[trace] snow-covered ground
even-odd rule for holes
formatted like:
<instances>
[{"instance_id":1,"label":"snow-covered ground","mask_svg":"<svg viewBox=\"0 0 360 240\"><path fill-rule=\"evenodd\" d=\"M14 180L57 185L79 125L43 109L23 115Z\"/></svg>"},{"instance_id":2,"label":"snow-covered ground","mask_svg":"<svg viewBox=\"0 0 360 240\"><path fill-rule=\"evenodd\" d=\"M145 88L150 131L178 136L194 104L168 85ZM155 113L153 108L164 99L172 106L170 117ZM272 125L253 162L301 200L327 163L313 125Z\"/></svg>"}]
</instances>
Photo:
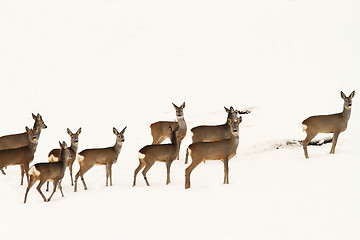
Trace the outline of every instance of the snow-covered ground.
<instances>
[{"instance_id":1,"label":"snow-covered ground","mask_svg":"<svg viewBox=\"0 0 360 240\"><path fill-rule=\"evenodd\" d=\"M63 182L64 198L57 192L50 203L44 203L34 186L30 191L27 204L22 204L26 186L20 186L20 173L18 165L6 168L6 176L0 175L0 204L2 208L0 220L1 239L202 239L293 240L302 239L353 240L360 239L360 147L359 107L360 67L360 1L316 1L280 0L276 1L156 0L75 0L49 1L1 0L0 5L0 65L1 135L23 132L26 126L33 127L32 113L41 113L48 128L42 131L34 163L46 161L48 152L58 145L58 140L70 141L65 128L75 131L81 126L79 149L110 146L116 142L112 127L120 130L126 126L125 141L117 163L113 167L113 187L105 187L105 167L93 167L85 176L89 189L84 192L82 184L74 194L67 172ZM185 148L191 141L189 132L183 143L179 160L172 165L171 184L165 186L166 170L164 163L156 163L148 173L149 188L139 173L136 187L132 187L133 173L138 164L137 153L140 148L152 142L149 126L154 121L176 119L172 103L179 104L186 102L185 113L188 129L201 124L223 124L227 115L222 107L233 106L238 109L252 108L252 113L244 116L240 128L240 142L237 155L230 162L230 185L223 185L223 164L219 161L209 161L198 166L191 175L192 188L184 190ZM301 146L276 147L290 139L302 140L305 136L301 127L302 120L312 115L338 112L342 110L341 90L348 95L354 90L358 91L353 101L353 109L348 129L340 135L335 155L329 155L330 144L309 148L310 159L305 159ZM74 163L75 174L79 166Z\"/></svg>"}]
</instances>

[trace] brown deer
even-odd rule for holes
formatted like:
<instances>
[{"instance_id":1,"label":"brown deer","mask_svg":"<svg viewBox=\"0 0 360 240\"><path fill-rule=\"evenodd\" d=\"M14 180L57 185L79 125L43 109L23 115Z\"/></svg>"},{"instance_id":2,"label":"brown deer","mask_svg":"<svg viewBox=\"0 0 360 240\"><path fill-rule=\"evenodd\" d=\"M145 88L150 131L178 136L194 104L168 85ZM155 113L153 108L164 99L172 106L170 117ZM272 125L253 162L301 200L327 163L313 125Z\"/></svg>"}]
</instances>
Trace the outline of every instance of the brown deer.
<instances>
[{"instance_id":1,"label":"brown deer","mask_svg":"<svg viewBox=\"0 0 360 240\"><path fill-rule=\"evenodd\" d=\"M23 133L15 134L3 136L0 137L0 150L8 149L17 148L29 145L29 140L27 131ZM42 128L43 129L47 128L47 127L44 122L41 115L39 113L36 115L32 114L33 119L35 120L34 124L33 129L37 129L37 127L40 127L40 133ZM24 170L21 165L21 171L24 172ZM3 169L1 171L5 176L5 173ZM22 186L23 182L21 182Z\"/></svg>"},{"instance_id":2,"label":"brown deer","mask_svg":"<svg viewBox=\"0 0 360 240\"><path fill-rule=\"evenodd\" d=\"M226 123L221 125L209 126L198 126L191 129L191 131L192 139L193 143L200 142L209 142L218 141L224 139L230 138L232 134L231 135L230 127L228 123L229 118L233 121L234 121L238 119L237 115L239 112L238 110L234 110L234 109L231 105L230 109L224 107L226 112L228 113ZM187 164L188 154L188 150L186 153L186 159L185 164Z\"/></svg>"},{"instance_id":3,"label":"brown deer","mask_svg":"<svg viewBox=\"0 0 360 240\"><path fill-rule=\"evenodd\" d=\"M66 162L68 158L69 152L66 144L64 141L63 143L59 142L60 146L60 152L59 161L55 162L51 162L39 163L35 164L29 171L30 178L28 186L26 190L24 199L24 203L26 203L28 193L30 189L38 180L40 181L37 187L37 189L40 194L45 202L49 202L56 191L58 185L63 198L64 196L62 189L61 182L67 166ZM42 192L41 188L44 183L49 180L53 181L53 192L47 200Z\"/></svg>"},{"instance_id":4,"label":"brown deer","mask_svg":"<svg viewBox=\"0 0 360 240\"><path fill-rule=\"evenodd\" d=\"M240 117L234 121L229 118L228 123L230 127L231 134L232 134L230 138L217 141L213 142L199 142L190 144L188 148L189 153L192 159L192 163L186 168L185 173L185 189L190 188L190 175L194 168L199 165L202 161L204 162L207 160L222 160L224 164L224 184L229 184L228 169L228 163L230 159L236 155L236 153L239 141L239 125L243 119Z\"/></svg>"},{"instance_id":5,"label":"brown deer","mask_svg":"<svg viewBox=\"0 0 360 240\"><path fill-rule=\"evenodd\" d=\"M334 154L339 134L346 130L347 126L351 113L352 103L352 99L355 94L355 90L347 97L341 90L341 97L344 101L343 108L343 112L329 115L322 115L312 116L306 119L302 123L303 129L307 135L304 141L302 142L304 151L305 158L309 158L308 154L307 147L311 140L319 133L333 133L332 147L331 148L330 154Z\"/></svg>"},{"instance_id":6,"label":"brown deer","mask_svg":"<svg viewBox=\"0 0 360 240\"><path fill-rule=\"evenodd\" d=\"M166 138L171 138L171 136L168 130L169 126L173 129L175 129L177 125L178 127L179 125L179 129L177 133L177 138L179 146L179 149L183 139L186 135L187 130L187 126L184 118L184 114L183 110L185 107L185 102L179 107L173 103L172 103L176 111L177 122L171 121L159 121L154 123L150 125L151 130L151 134L153 138L153 140L152 144L159 144L163 142ZM176 158L179 159L179 156Z\"/></svg>"},{"instance_id":7,"label":"brown deer","mask_svg":"<svg viewBox=\"0 0 360 240\"><path fill-rule=\"evenodd\" d=\"M77 181L80 176L85 190L87 190L87 186L84 179L83 175L90 169L95 165L106 165L106 186L108 186L108 179L110 179L110 186L112 186L112 165L117 162L117 159L122 147L124 140L124 134L126 127L120 132L113 128L113 132L116 136L116 141L114 146L105 148L87 149L81 151L78 155L78 160L80 167L78 172L75 177L74 188L74 192L78 191L77 190Z\"/></svg>"},{"instance_id":8,"label":"brown deer","mask_svg":"<svg viewBox=\"0 0 360 240\"><path fill-rule=\"evenodd\" d=\"M67 129L67 133L69 134L71 143L70 147L68 148L69 152L69 153L67 161L67 166L68 166L71 180L71 184L73 187L73 175L72 170L73 164L76 158L78 147L79 134L81 133L81 128L78 129L76 133L73 133L68 127ZM56 162L60 159L60 155L61 149L57 148L58 149L52 149L48 155L48 161L51 162ZM48 191L49 186L49 182L47 182L46 192L47 191Z\"/></svg>"},{"instance_id":9,"label":"brown deer","mask_svg":"<svg viewBox=\"0 0 360 240\"><path fill-rule=\"evenodd\" d=\"M151 168L156 161L161 162L165 162L167 169L167 179L166 184L170 184L170 168L173 161L177 158L179 151L179 145L177 139L177 133L179 129L179 126L176 126L174 130L170 125L168 129L171 135L171 144L158 144L148 145L144 147L139 150L139 160L140 162L134 173L134 179L133 186L137 185L136 184L136 177L139 171L143 168L145 169L142 172L147 186L150 186L146 176L147 171Z\"/></svg>"},{"instance_id":10,"label":"brown deer","mask_svg":"<svg viewBox=\"0 0 360 240\"><path fill-rule=\"evenodd\" d=\"M25 173L26 175L29 183L28 169L29 171L29 165L33 160L35 151L36 151L37 146L40 133L40 126L35 129L30 129L26 126L26 131L28 135L29 143L27 146L25 146L17 148L0 150L0 169L4 169L2 168L5 167L12 165L21 165L23 170L25 171L21 171L21 186L23 183L23 178Z\"/></svg>"}]
</instances>

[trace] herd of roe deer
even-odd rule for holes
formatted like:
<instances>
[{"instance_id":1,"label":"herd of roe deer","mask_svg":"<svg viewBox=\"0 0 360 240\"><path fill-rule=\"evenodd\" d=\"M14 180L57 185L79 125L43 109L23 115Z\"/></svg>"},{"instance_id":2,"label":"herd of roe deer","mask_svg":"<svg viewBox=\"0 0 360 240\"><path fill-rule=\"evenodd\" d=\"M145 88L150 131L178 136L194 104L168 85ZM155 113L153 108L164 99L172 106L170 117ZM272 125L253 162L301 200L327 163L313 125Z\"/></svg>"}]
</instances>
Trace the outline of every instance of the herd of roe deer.
<instances>
[{"instance_id":1,"label":"herd of roe deer","mask_svg":"<svg viewBox=\"0 0 360 240\"><path fill-rule=\"evenodd\" d=\"M117 160L123 144L126 127L119 132L115 127L112 132L116 135L115 145L110 147L87 149L77 153L79 136L81 127L74 133L69 129L66 130L70 137L71 144L69 148L65 142L59 142L60 148L51 150L48 156L48 162L38 163L30 167L30 163L33 161L39 138L42 130L47 128L40 114L32 115L35 122L32 129L26 127L26 133L14 134L0 137L0 170L5 175L4 168L11 165L21 165L21 185L23 185L23 178L25 174L28 182L23 203L26 203L28 192L35 183L39 181L37 189L45 202L50 201L58 186L63 197L61 182L67 167L69 168L71 184L77 192L77 182L80 176L85 191L87 187L84 178L84 174L95 165L106 165L106 186L112 186L112 166ZM185 170L185 189L190 188L190 174L202 161L211 160L221 160L224 164L224 184L229 184L228 169L228 162L236 153L239 141L239 125L242 121L240 114L247 113L236 110L232 107L226 108L227 118L225 124L213 126L198 126L191 129L192 142L186 149L186 165L190 154L192 162ZM138 172L143 169L142 174L146 184L150 186L146 174L155 162L165 162L167 169L167 177L166 184L170 184L170 168L173 161L179 158L180 145L186 135L187 127L184 117L185 102L180 106L174 105L177 121L159 121L150 125L153 142L140 149L138 154L139 164L134 173L133 186L135 186ZM305 158L309 158L307 147L311 140L319 133L333 133L332 147L330 153L334 154L339 134L346 130L352 107L352 99L355 94L354 90L348 97L341 91L341 97L344 101L342 112L336 114L312 116L306 119L302 123L303 128L307 135L302 144ZM40 189L47 181L47 192L49 187L49 181L53 181L53 190L48 200ZM72 167L76 158L80 167L73 181ZM169 137L171 143L165 144L161 143Z\"/></svg>"}]
</instances>

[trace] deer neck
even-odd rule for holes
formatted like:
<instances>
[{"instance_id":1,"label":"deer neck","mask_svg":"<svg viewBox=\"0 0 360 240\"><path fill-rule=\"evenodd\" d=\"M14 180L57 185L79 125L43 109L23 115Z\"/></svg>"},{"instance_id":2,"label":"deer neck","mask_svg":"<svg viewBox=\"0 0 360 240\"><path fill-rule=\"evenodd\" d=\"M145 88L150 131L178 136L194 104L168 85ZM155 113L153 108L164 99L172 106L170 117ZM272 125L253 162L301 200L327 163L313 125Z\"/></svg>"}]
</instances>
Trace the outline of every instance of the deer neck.
<instances>
[{"instance_id":1,"label":"deer neck","mask_svg":"<svg viewBox=\"0 0 360 240\"><path fill-rule=\"evenodd\" d=\"M181 117L176 120L178 120L179 128L183 128L181 129L186 128L186 123L184 117Z\"/></svg>"},{"instance_id":2,"label":"deer neck","mask_svg":"<svg viewBox=\"0 0 360 240\"><path fill-rule=\"evenodd\" d=\"M344 107L343 110L343 112L341 114L344 120L348 121L350 117L351 113L351 107L349 108Z\"/></svg>"},{"instance_id":3,"label":"deer neck","mask_svg":"<svg viewBox=\"0 0 360 240\"><path fill-rule=\"evenodd\" d=\"M38 142L37 140L35 143L30 141L29 145L27 146L32 154L34 154L37 148Z\"/></svg>"},{"instance_id":4,"label":"deer neck","mask_svg":"<svg viewBox=\"0 0 360 240\"><path fill-rule=\"evenodd\" d=\"M70 149L72 150L74 154L76 154L78 149L78 144L76 143L71 143Z\"/></svg>"},{"instance_id":5,"label":"deer neck","mask_svg":"<svg viewBox=\"0 0 360 240\"><path fill-rule=\"evenodd\" d=\"M114 152L118 155L119 154L122 147L122 142L118 143L117 141L113 147Z\"/></svg>"}]
</instances>

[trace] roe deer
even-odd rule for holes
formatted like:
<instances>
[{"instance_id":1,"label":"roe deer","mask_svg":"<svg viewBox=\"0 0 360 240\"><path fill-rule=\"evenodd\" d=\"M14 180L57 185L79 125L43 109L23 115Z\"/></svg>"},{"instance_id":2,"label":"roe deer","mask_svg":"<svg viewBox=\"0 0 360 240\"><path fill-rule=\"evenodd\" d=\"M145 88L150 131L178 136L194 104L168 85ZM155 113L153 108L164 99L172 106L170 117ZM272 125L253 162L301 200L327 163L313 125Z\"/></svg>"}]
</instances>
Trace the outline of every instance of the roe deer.
<instances>
[{"instance_id":1,"label":"roe deer","mask_svg":"<svg viewBox=\"0 0 360 240\"><path fill-rule=\"evenodd\" d=\"M17 148L0 150L0 169L4 169L2 168L5 167L12 165L21 165L24 171L21 171L21 185L23 185L23 178L25 173L26 175L29 183L29 178L28 174L29 166L30 162L33 160L35 151L36 151L37 146L40 133L40 126L35 129L30 129L26 126L26 131L28 136L29 142L30 143L26 146L21 147Z\"/></svg>"},{"instance_id":2,"label":"roe deer","mask_svg":"<svg viewBox=\"0 0 360 240\"><path fill-rule=\"evenodd\" d=\"M108 186L108 180L110 177L110 186L112 186L112 165L116 162L124 141L124 134L126 127L120 132L117 131L116 128L113 128L113 132L116 136L116 141L113 147L102 148L90 149L86 149L82 151L78 154L78 160L80 167L78 172L75 177L74 188L74 192L78 191L77 190L77 181L80 176L85 190L87 190L87 186L84 179L83 175L90 169L95 165L106 165L106 186Z\"/></svg>"},{"instance_id":3,"label":"roe deer","mask_svg":"<svg viewBox=\"0 0 360 240\"><path fill-rule=\"evenodd\" d=\"M239 141L239 125L243 119L240 117L234 121L229 118L228 123L230 125L231 137L227 139L223 139L218 141L212 142L201 142L193 143L189 145L188 150L190 154L192 159L192 163L186 168L185 173L185 189L190 188L190 175L194 168L199 165L202 161L211 160L222 160L224 164L224 184L229 184L228 171L228 161L237 154L236 153Z\"/></svg>"},{"instance_id":4,"label":"roe deer","mask_svg":"<svg viewBox=\"0 0 360 240\"><path fill-rule=\"evenodd\" d=\"M332 147L330 153L333 154L335 153L335 148L337 143L338 137L340 133L346 130L349 118L350 118L352 105L352 99L355 94L355 90L347 97L341 90L341 97L344 101L343 112L329 115L324 115L312 116L306 119L302 123L303 129L307 135L304 141L302 142L304 151L305 158L309 158L308 154L307 147L311 140L319 133L333 133Z\"/></svg>"},{"instance_id":5,"label":"roe deer","mask_svg":"<svg viewBox=\"0 0 360 240\"><path fill-rule=\"evenodd\" d=\"M159 121L154 123L150 125L151 130L151 134L153 138L153 140L152 144L159 144L163 142L166 138L171 138L171 134L169 133L168 128L170 125L174 130L179 125L179 129L177 133L177 140L180 148L181 143L183 139L186 135L187 130L187 126L184 118L184 114L183 110L185 107L185 102L179 107L173 103L172 103L176 111L177 122L171 121ZM179 159L179 156L177 156L177 159Z\"/></svg>"},{"instance_id":6,"label":"roe deer","mask_svg":"<svg viewBox=\"0 0 360 240\"><path fill-rule=\"evenodd\" d=\"M49 202L54 194L58 185L63 198L64 196L62 189L61 182L65 172L66 168L66 162L68 158L69 152L66 144L64 141L63 143L59 142L60 146L60 152L59 161L55 162L50 162L38 163L31 167L29 171L30 178L28 186L26 190L24 199L24 203L26 203L28 193L30 189L38 180L40 181L37 187L37 189L40 194L45 202ZM47 200L42 192L41 188L44 183L49 180L53 181L53 192Z\"/></svg>"},{"instance_id":7,"label":"roe deer","mask_svg":"<svg viewBox=\"0 0 360 240\"><path fill-rule=\"evenodd\" d=\"M136 177L139 171L144 167L145 167L142 173L146 182L147 186L150 186L146 176L147 171L151 168L156 161L162 162L166 162L167 172L167 179L166 184L170 184L170 168L173 161L177 158L179 151L179 145L177 139L177 133L179 129L179 125L173 130L171 126L167 128L171 135L171 144L158 144L148 145L139 150L139 160L140 162L134 173L134 179L133 186L137 185L136 184Z\"/></svg>"},{"instance_id":8,"label":"roe deer","mask_svg":"<svg viewBox=\"0 0 360 240\"><path fill-rule=\"evenodd\" d=\"M69 153L67 161L67 167L68 165L71 180L71 184L73 187L73 178L72 169L74 161L75 161L78 148L78 143L79 135L81 132L81 128L78 129L76 133L73 133L68 127L67 129L67 133L69 134L71 143L70 147L68 149ZM61 149L57 148L50 151L48 155L48 161L51 162L55 162L59 161ZM49 182L47 182L47 186L46 191L48 191L49 186Z\"/></svg>"},{"instance_id":9,"label":"roe deer","mask_svg":"<svg viewBox=\"0 0 360 240\"><path fill-rule=\"evenodd\" d=\"M231 135L230 127L228 123L229 118L233 121L234 121L238 119L237 114L238 114L238 110L234 110L234 109L231 105L230 109L224 107L226 112L228 113L227 119L225 124L213 126L198 126L191 129L191 132L193 143L200 142L209 142L218 141L224 139L230 138L232 134ZM186 157L186 158L185 164L189 163L187 161L188 157ZM188 156L188 150L185 155Z\"/></svg>"},{"instance_id":10,"label":"roe deer","mask_svg":"<svg viewBox=\"0 0 360 240\"><path fill-rule=\"evenodd\" d=\"M3 136L0 137L0 150L8 149L17 148L29 145L29 140L27 131L23 133L15 134ZM43 129L47 128L40 114L34 115L32 112L32 116L35 121L34 124L33 129L37 129L37 127L40 127L40 132L42 128ZM21 171L24 172L24 170L21 165ZM3 169L1 171L5 176L5 173ZM21 182L22 186L23 182Z\"/></svg>"}]
</instances>

